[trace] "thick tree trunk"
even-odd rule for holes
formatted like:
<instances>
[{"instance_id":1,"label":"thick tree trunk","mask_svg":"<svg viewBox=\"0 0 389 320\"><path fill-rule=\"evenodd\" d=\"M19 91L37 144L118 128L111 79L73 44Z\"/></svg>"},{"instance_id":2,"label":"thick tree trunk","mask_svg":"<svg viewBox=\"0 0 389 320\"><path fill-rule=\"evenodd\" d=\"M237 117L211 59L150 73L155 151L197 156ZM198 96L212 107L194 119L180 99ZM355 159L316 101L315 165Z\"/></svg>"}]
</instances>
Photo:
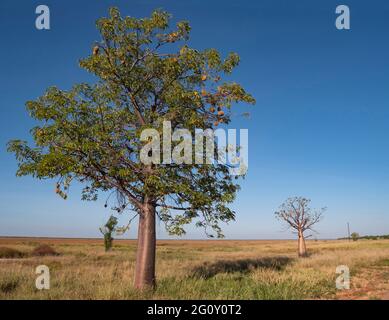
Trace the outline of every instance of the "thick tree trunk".
<instances>
[{"instance_id":1,"label":"thick tree trunk","mask_svg":"<svg viewBox=\"0 0 389 320\"><path fill-rule=\"evenodd\" d=\"M155 287L155 264L156 242L155 217L156 213L154 205L146 204L139 216L138 239L134 286L138 289L146 289Z\"/></svg>"},{"instance_id":2,"label":"thick tree trunk","mask_svg":"<svg viewBox=\"0 0 389 320\"><path fill-rule=\"evenodd\" d=\"M306 257L307 253L306 250L306 246L304 237L302 232L300 231L299 230L298 237L298 253L299 257Z\"/></svg>"}]
</instances>

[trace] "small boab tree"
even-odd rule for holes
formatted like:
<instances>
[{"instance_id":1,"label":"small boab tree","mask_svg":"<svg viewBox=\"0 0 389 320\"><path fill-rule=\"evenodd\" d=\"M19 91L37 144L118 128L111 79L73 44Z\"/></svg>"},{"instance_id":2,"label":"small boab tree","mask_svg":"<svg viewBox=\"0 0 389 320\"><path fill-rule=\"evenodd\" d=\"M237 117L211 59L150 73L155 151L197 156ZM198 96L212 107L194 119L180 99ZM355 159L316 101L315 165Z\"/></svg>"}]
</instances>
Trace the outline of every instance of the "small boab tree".
<instances>
[{"instance_id":1,"label":"small boab tree","mask_svg":"<svg viewBox=\"0 0 389 320\"><path fill-rule=\"evenodd\" d=\"M287 227L293 229L293 233L296 233L298 236L298 254L301 258L307 256L307 251L306 249L305 238L310 237L303 234L308 230L314 231L313 226L321 220L324 212L327 208L323 208L319 210L314 210L309 207L311 200L303 197L295 197L287 199L280 207L279 211L275 212L276 218L287 223Z\"/></svg>"},{"instance_id":2,"label":"small boab tree","mask_svg":"<svg viewBox=\"0 0 389 320\"><path fill-rule=\"evenodd\" d=\"M255 103L254 98L237 83L230 80L232 71L239 63L239 56L233 52L223 59L216 49L195 50L187 45L190 27L187 21L178 22L173 30L169 27L170 16L167 12L155 11L147 18L122 17L117 8L111 8L108 16L97 20L97 27L101 35L101 40L93 45L90 55L80 61L80 66L94 75L95 84L76 84L72 89L65 91L55 87L50 87L42 97L26 103L29 114L38 124L31 132L35 143L32 147L24 140L9 141L8 150L16 154L19 165L17 175L31 175L40 179L49 178L59 178L57 193L65 198L66 194L60 187L66 183L66 191L71 181L84 183L83 200L95 200L101 192L116 191L125 199L125 206L139 216L137 250L134 283L136 288L144 289L155 286L156 220L158 215L171 234L182 235L185 231L183 226L193 221L196 225L205 229L207 234L222 236L219 223L234 220L235 212L228 207L234 199L239 186L227 163L184 164L176 163L157 164L140 162L140 153L146 142L141 139L144 129L155 129L161 134L165 120L170 122L172 131L185 128L194 136L196 129L205 131L230 122L231 110L238 102Z\"/></svg>"},{"instance_id":3,"label":"small boab tree","mask_svg":"<svg viewBox=\"0 0 389 320\"><path fill-rule=\"evenodd\" d=\"M102 233L104 237L104 241L105 251L110 251L112 247L113 241L113 233L115 232L117 224L118 224L118 219L114 216L112 214L104 226L100 228L100 232Z\"/></svg>"}]
</instances>

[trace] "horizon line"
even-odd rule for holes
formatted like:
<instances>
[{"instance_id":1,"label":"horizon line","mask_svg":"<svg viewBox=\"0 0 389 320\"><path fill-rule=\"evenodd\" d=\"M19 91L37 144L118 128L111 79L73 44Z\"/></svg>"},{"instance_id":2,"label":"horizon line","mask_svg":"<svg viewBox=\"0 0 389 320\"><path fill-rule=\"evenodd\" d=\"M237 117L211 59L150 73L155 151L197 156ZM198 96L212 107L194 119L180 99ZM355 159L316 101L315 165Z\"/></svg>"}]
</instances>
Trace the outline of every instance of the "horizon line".
<instances>
[{"instance_id":1,"label":"horizon line","mask_svg":"<svg viewBox=\"0 0 389 320\"><path fill-rule=\"evenodd\" d=\"M296 240L296 238L290 238L282 239L274 238L276 239L262 238L252 238L248 239L236 238L227 239L223 238L216 239L218 238L196 239L177 239L161 238L156 240L159 241L215 241L283 241ZM76 240L102 240L104 237L64 237L42 236L6 236L0 235L0 239L5 238L16 239L16 238L39 239L43 239ZM311 240L315 241L316 240L342 240L345 238L333 238L311 239L308 238L307 241ZM124 241L128 240L132 240L136 241L138 238L116 238L113 240L118 241L122 240Z\"/></svg>"}]
</instances>

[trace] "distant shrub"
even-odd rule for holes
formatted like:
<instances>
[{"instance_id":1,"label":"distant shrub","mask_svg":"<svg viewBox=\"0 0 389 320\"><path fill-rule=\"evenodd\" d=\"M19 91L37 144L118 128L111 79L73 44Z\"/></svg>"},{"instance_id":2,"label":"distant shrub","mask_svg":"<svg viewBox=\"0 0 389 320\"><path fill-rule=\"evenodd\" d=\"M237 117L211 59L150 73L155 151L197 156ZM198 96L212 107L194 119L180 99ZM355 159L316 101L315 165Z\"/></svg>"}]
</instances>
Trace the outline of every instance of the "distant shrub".
<instances>
[{"instance_id":1,"label":"distant shrub","mask_svg":"<svg viewBox=\"0 0 389 320\"><path fill-rule=\"evenodd\" d=\"M359 233L355 232L354 231L351 235L351 237L353 241L357 241L360 237Z\"/></svg>"},{"instance_id":2,"label":"distant shrub","mask_svg":"<svg viewBox=\"0 0 389 320\"><path fill-rule=\"evenodd\" d=\"M389 235L367 235L365 236L359 236L358 239L373 240L378 240L389 239ZM350 238L348 238L342 237L344 238L338 238L338 240L346 240Z\"/></svg>"},{"instance_id":3,"label":"distant shrub","mask_svg":"<svg viewBox=\"0 0 389 320\"><path fill-rule=\"evenodd\" d=\"M0 247L0 258L21 258L25 256L26 255L22 252L18 250L12 248L4 247Z\"/></svg>"},{"instance_id":4,"label":"distant shrub","mask_svg":"<svg viewBox=\"0 0 389 320\"><path fill-rule=\"evenodd\" d=\"M57 256L60 254L53 249L53 248L48 245L41 245L37 247L32 251L32 255L35 256Z\"/></svg>"}]
</instances>

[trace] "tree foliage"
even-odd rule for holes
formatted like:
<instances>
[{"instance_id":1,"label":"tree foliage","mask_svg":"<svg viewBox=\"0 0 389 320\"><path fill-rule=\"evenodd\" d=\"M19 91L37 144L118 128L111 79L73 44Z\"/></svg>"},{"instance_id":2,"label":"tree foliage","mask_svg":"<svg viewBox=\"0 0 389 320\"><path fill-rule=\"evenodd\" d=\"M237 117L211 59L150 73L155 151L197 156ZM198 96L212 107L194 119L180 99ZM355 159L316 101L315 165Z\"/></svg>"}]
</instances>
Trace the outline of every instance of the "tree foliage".
<instances>
[{"instance_id":1,"label":"tree foliage","mask_svg":"<svg viewBox=\"0 0 389 320\"><path fill-rule=\"evenodd\" d=\"M19 165L17 176L30 175L40 179L49 178L58 178L57 193L66 199L70 183L77 181L84 184L82 200L96 200L101 191L115 190L124 200L119 207L119 212L126 208L140 212L146 202L153 205L171 233L179 235L185 233L183 226L195 219L197 226L213 229L221 237L220 221L227 222L234 219L235 214L227 205L232 202L239 187L230 174L226 164L178 165L174 163L162 165L145 165L139 161L139 152L145 142L140 140L140 133L147 128L154 128L162 132L162 121L171 121L173 129L186 128L193 132L195 128L206 129L230 122L231 110L237 102L255 103L254 99L237 83L223 80L224 75L230 75L239 62L239 55L232 53L223 59L216 49L197 50L188 46L190 27L187 21L178 22L174 30L169 29L170 14L162 11L155 11L147 18L122 17L118 9L111 8L108 16L97 20L97 27L101 35L101 41L95 43L90 56L80 60L80 66L96 76L97 81L91 84L83 83L74 85L70 90L62 90L51 86L40 98L26 103L28 112L39 124L30 131L34 141L32 147L24 140L11 140L8 145L8 150L16 155Z\"/></svg>"}]
</instances>

